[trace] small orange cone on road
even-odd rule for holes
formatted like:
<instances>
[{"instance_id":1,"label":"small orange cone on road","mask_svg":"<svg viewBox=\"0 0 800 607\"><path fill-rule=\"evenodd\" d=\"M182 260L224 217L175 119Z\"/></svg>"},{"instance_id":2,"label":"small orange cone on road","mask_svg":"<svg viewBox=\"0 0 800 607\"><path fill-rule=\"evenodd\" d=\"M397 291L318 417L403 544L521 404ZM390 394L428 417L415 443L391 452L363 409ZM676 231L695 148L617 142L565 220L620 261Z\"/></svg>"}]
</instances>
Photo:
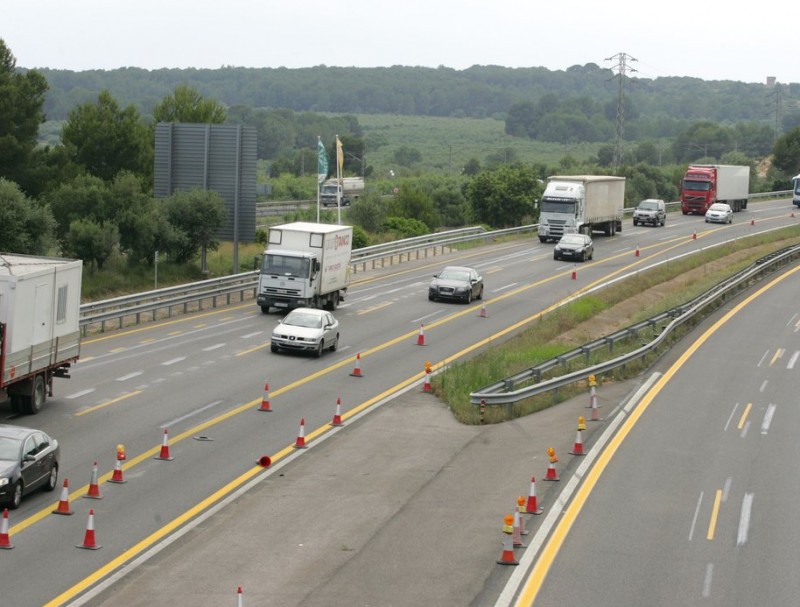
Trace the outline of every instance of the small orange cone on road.
<instances>
[{"instance_id":1,"label":"small orange cone on road","mask_svg":"<svg viewBox=\"0 0 800 607\"><path fill-rule=\"evenodd\" d=\"M4 507L2 516L2 520L0 523L0 549L4 549L9 550L14 548L14 546L10 541L8 516L9 518L8 509Z\"/></svg>"},{"instance_id":2,"label":"small orange cone on road","mask_svg":"<svg viewBox=\"0 0 800 607\"><path fill-rule=\"evenodd\" d=\"M305 439L305 422L303 417L300 421L300 426L298 434L296 441L294 445L295 448L306 448Z\"/></svg>"},{"instance_id":3,"label":"small orange cone on road","mask_svg":"<svg viewBox=\"0 0 800 607\"><path fill-rule=\"evenodd\" d=\"M241 586L239 586L237 590L237 607L243 607L243 591Z\"/></svg>"},{"instance_id":4,"label":"small orange cone on road","mask_svg":"<svg viewBox=\"0 0 800 607\"><path fill-rule=\"evenodd\" d=\"M163 433L162 444L159 455L153 459L169 461L174 459L170 454L170 450L168 440L168 430L165 428Z\"/></svg>"},{"instance_id":5,"label":"small orange cone on road","mask_svg":"<svg viewBox=\"0 0 800 607\"><path fill-rule=\"evenodd\" d=\"M270 457L266 455L263 455L255 462L259 465L264 468L266 468L270 466L272 462Z\"/></svg>"},{"instance_id":6,"label":"small orange cone on road","mask_svg":"<svg viewBox=\"0 0 800 607\"><path fill-rule=\"evenodd\" d=\"M425 342L424 328L424 324L421 324L420 327L417 340L417 345L422 346L426 345Z\"/></svg>"},{"instance_id":7,"label":"small orange cone on road","mask_svg":"<svg viewBox=\"0 0 800 607\"><path fill-rule=\"evenodd\" d=\"M488 315L485 302L483 302L481 306L480 312L479 316L482 318L486 318L489 316Z\"/></svg>"},{"instance_id":8,"label":"small orange cone on road","mask_svg":"<svg viewBox=\"0 0 800 607\"><path fill-rule=\"evenodd\" d=\"M751 218L750 223L751 226L755 225L755 221L754 218Z\"/></svg>"},{"instance_id":9,"label":"small orange cone on road","mask_svg":"<svg viewBox=\"0 0 800 607\"><path fill-rule=\"evenodd\" d=\"M96 543L94 523L94 510L90 508L88 521L83 544L75 546L84 549L96 550L102 547Z\"/></svg>"},{"instance_id":10,"label":"small orange cone on road","mask_svg":"<svg viewBox=\"0 0 800 607\"><path fill-rule=\"evenodd\" d=\"M330 424L332 426L342 426L341 409L341 401L340 397L337 397L336 408L332 421Z\"/></svg>"},{"instance_id":11,"label":"small orange cone on road","mask_svg":"<svg viewBox=\"0 0 800 607\"><path fill-rule=\"evenodd\" d=\"M363 377L360 362L361 357L359 352L357 354L354 368L350 375L356 377Z\"/></svg>"},{"instance_id":12,"label":"small orange cone on road","mask_svg":"<svg viewBox=\"0 0 800 607\"><path fill-rule=\"evenodd\" d=\"M432 365L429 361L425 361L424 365L425 369L425 376L423 386L423 392L432 392L432 387L430 381L430 375L432 371Z\"/></svg>"},{"instance_id":13,"label":"small orange cone on road","mask_svg":"<svg viewBox=\"0 0 800 607\"><path fill-rule=\"evenodd\" d=\"M269 390L270 392L269 383L265 382L264 392L262 398L261 404L258 411L265 412L271 412L270 399Z\"/></svg>"},{"instance_id":14,"label":"small orange cone on road","mask_svg":"<svg viewBox=\"0 0 800 607\"><path fill-rule=\"evenodd\" d=\"M59 501L56 509L52 512L56 514L65 515L70 515L74 514L70 507L68 492L68 479L64 479L63 485Z\"/></svg>"},{"instance_id":15,"label":"small orange cone on road","mask_svg":"<svg viewBox=\"0 0 800 607\"><path fill-rule=\"evenodd\" d=\"M102 499L98 483L98 465L96 460L93 465L90 484L86 494L82 497L93 499Z\"/></svg>"},{"instance_id":16,"label":"small orange cone on road","mask_svg":"<svg viewBox=\"0 0 800 607\"><path fill-rule=\"evenodd\" d=\"M514 509L513 517L512 538L512 544L514 548L521 547L526 547L522 542L521 535L521 517L519 513L518 509Z\"/></svg>"},{"instance_id":17,"label":"small orange cone on road","mask_svg":"<svg viewBox=\"0 0 800 607\"><path fill-rule=\"evenodd\" d=\"M582 441L581 430L578 428L575 441L573 448L570 452L570 454L575 455L585 455Z\"/></svg>"},{"instance_id":18,"label":"small orange cone on road","mask_svg":"<svg viewBox=\"0 0 800 607\"><path fill-rule=\"evenodd\" d=\"M576 280L577 278L577 273L576 266L573 266L573 269L571 273L571 278L572 280Z\"/></svg>"},{"instance_id":19,"label":"small orange cone on road","mask_svg":"<svg viewBox=\"0 0 800 607\"><path fill-rule=\"evenodd\" d=\"M517 501L517 512L519 513L520 531L520 535L525 536L529 533L525 528L524 518L522 514L526 513L526 498L523 496L518 496Z\"/></svg>"},{"instance_id":20,"label":"small orange cone on road","mask_svg":"<svg viewBox=\"0 0 800 607\"><path fill-rule=\"evenodd\" d=\"M638 241L636 246L635 253L635 257L640 257L640 249Z\"/></svg>"},{"instance_id":21,"label":"small orange cone on road","mask_svg":"<svg viewBox=\"0 0 800 607\"><path fill-rule=\"evenodd\" d=\"M513 529L514 515L509 514L504 517L503 534L504 532L503 549L500 559L496 561L498 564L505 565L518 565L519 563L516 559L513 550Z\"/></svg>"},{"instance_id":22,"label":"small orange cone on road","mask_svg":"<svg viewBox=\"0 0 800 607\"><path fill-rule=\"evenodd\" d=\"M107 482L121 484L128 482L124 478L121 462L118 458L115 463L115 467L111 477Z\"/></svg>"},{"instance_id":23,"label":"small orange cone on road","mask_svg":"<svg viewBox=\"0 0 800 607\"><path fill-rule=\"evenodd\" d=\"M557 474L555 464L558 460L554 448L550 447L547 451L549 458L549 462L548 466L544 480L549 481L556 481L560 480Z\"/></svg>"},{"instance_id":24,"label":"small orange cone on road","mask_svg":"<svg viewBox=\"0 0 800 607\"><path fill-rule=\"evenodd\" d=\"M697 234L696 229L693 233L692 238L694 240L698 239L697 238Z\"/></svg>"},{"instance_id":25,"label":"small orange cone on road","mask_svg":"<svg viewBox=\"0 0 800 607\"><path fill-rule=\"evenodd\" d=\"M543 508L539 507L536 494L535 483L536 482L535 477L531 477L531 482L529 494L526 505L526 512L530 514L539 515L543 512Z\"/></svg>"}]
</instances>

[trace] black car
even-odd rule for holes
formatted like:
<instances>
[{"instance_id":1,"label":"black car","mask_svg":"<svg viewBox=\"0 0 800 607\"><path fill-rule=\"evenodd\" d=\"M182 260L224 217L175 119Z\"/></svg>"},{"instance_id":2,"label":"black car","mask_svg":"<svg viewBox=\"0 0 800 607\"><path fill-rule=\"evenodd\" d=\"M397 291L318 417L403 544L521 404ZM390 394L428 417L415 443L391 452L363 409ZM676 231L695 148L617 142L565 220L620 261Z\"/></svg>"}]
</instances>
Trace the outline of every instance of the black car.
<instances>
[{"instance_id":1,"label":"black car","mask_svg":"<svg viewBox=\"0 0 800 607\"><path fill-rule=\"evenodd\" d=\"M24 496L40 488L46 491L52 491L57 485L60 456L60 448L57 440L40 430L30 428L0 424L0 503L7 505L11 509L18 508Z\"/></svg>"},{"instance_id":2,"label":"black car","mask_svg":"<svg viewBox=\"0 0 800 607\"><path fill-rule=\"evenodd\" d=\"M564 234L554 248L554 260L566 259L578 261L592 260L594 251L592 239L588 235L582 234Z\"/></svg>"},{"instance_id":3,"label":"black car","mask_svg":"<svg viewBox=\"0 0 800 607\"><path fill-rule=\"evenodd\" d=\"M441 272L434 274L434 278L429 286L428 297L430 301L443 300L459 300L469 304L473 299L483 299L483 280L477 270L471 268L458 266L447 266Z\"/></svg>"}]
</instances>

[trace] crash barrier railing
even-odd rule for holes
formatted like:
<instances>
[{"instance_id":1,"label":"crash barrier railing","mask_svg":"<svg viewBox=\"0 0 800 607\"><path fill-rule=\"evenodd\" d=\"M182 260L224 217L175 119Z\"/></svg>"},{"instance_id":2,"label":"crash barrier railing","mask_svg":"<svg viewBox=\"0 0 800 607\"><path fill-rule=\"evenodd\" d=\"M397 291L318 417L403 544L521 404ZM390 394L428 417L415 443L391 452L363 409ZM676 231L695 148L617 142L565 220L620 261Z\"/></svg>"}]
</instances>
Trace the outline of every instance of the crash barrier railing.
<instances>
[{"instance_id":1,"label":"crash barrier railing","mask_svg":"<svg viewBox=\"0 0 800 607\"><path fill-rule=\"evenodd\" d=\"M475 405L507 405L509 419L513 413L513 405L523 400L588 380L591 375L596 377L639 359L644 359L650 354L657 354L659 347L666 344L676 330L684 324L700 319L768 274L800 258L800 246L786 248L764 257L690 301L646 320L584 345L504 379L470 394L470 402ZM598 364L586 366L578 370L543 380L545 374L561 368L569 368L572 362L582 358L588 363L593 355L606 349L611 356L615 347L632 340L641 340L645 338L650 340L634 350ZM530 382L534 385L523 387L518 386ZM607 287L609 283L598 288Z\"/></svg>"},{"instance_id":2,"label":"crash barrier railing","mask_svg":"<svg viewBox=\"0 0 800 607\"><path fill-rule=\"evenodd\" d=\"M203 310L204 306L214 308L221 304L228 305L234 300L243 301L247 296L254 297L258 279L257 271L243 273L83 304L80 308L80 326L84 337L92 327L104 332L110 324L120 328L127 324L139 324L146 317L148 321L154 319L160 314L168 318L177 313L185 313L191 310ZM351 272L364 271L415 259L443 254L453 246L477 241L490 242L502 237L534 232L538 229L538 223L502 230L486 231L480 226L447 231L375 245L354 250L351 259ZM750 195L751 199L791 196L791 190L787 191ZM667 203L674 206L680 203Z\"/></svg>"}]
</instances>

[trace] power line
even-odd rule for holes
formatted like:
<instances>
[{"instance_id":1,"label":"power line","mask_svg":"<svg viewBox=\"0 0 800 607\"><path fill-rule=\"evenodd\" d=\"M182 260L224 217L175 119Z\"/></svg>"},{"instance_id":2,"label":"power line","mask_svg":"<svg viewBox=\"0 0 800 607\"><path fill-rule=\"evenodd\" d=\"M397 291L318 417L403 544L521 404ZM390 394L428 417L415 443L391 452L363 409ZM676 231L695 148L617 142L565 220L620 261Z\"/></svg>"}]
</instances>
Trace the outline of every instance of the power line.
<instances>
[{"instance_id":1,"label":"power line","mask_svg":"<svg viewBox=\"0 0 800 607\"><path fill-rule=\"evenodd\" d=\"M635 72L638 71L628 65L628 62L635 62L638 60L626 53L622 52L605 59L605 61L617 61L616 69L617 73L613 78L618 78L618 95L617 114L616 137L613 160L613 167L615 171L624 163L624 141L625 119L625 95L624 86L626 78L629 72Z\"/></svg>"}]
</instances>

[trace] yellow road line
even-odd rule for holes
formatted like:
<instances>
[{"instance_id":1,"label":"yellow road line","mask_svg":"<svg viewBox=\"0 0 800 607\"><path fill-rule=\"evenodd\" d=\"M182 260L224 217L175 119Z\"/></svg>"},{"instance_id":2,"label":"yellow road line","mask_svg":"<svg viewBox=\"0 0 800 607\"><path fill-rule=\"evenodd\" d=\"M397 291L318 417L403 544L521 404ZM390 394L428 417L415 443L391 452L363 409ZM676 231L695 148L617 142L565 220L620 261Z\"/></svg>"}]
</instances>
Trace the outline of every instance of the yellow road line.
<instances>
[{"instance_id":1,"label":"yellow road line","mask_svg":"<svg viewBox=\"0 0 800 607\"><path fill-rule=\"evenodd\" d=\"M708 528L707 537L708 540L713 540L714 538L716 526L717 521L722 497L722 490L718 489L716 493Z\"/></svg>"}]
</instances>

